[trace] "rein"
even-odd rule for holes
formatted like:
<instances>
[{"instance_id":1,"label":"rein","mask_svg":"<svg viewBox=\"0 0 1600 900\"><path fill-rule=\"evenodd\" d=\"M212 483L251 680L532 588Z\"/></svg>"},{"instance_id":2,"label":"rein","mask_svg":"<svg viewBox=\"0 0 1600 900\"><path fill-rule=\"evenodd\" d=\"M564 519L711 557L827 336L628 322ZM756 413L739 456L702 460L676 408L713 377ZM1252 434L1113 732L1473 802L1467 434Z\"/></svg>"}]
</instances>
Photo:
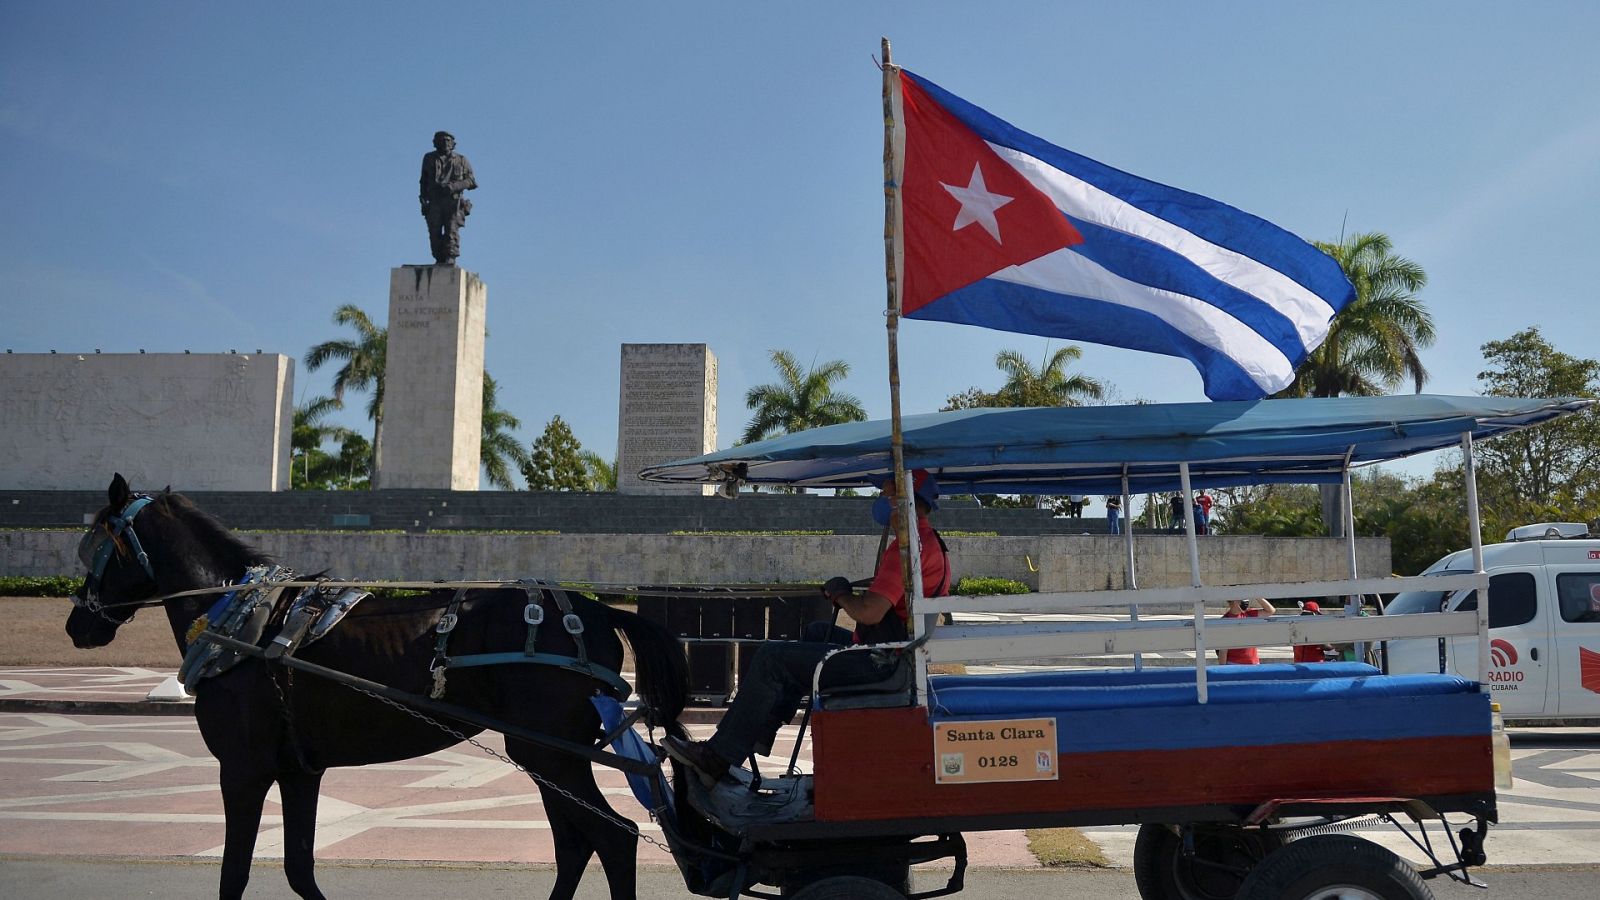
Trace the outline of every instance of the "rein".
<instances>
[{"instance_id":1,"label":"rein","mask_svg":"<svg viewBox=\"0 0 1600 900\"><path fill-rule=\"evenodd\" d=\"M523 583L515 580L505 581L353 581L323 579L273 582L279 587L309 587L411 590L521 588ZM729 593L728 586L719 586L710 590L702 589L710 586L688 585L676 589L668 588L642 589L619 583L569 582L546 582L550 586L580 592L604 594L623 594L640 597L682 597L687 595ZM92 611L129 607L143 607L160 605L174 599L221 594L237 589L236 583L167 593L141 600L112 603L101 603L73 598L75 605L86 606ZM741 596L773 599L808 598L815 595L815 589L779 589L759 588L736 591Z\"/></svg>"}]
</instances>

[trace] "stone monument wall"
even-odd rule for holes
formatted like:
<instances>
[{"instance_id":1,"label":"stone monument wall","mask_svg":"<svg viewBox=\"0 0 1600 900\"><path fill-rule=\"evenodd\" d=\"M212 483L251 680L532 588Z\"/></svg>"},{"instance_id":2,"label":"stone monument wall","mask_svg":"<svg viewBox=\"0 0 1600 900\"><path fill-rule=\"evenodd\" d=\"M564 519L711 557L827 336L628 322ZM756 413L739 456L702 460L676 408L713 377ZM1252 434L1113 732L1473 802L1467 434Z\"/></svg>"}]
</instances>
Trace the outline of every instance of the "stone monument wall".
<instances>
[{"instance_id":1,"label":"stone monument wall","mask_svg":"<svg viewBox=\"0 0 1600 900\"><path fill-rule=\"evenodd\" d=\"M717 361L706 344L622 344L617 467L618 491L625 494L710 494L712 486L659 484L641 481L636 475L642 468L670 460L705 454L715 449L717 438Z\"/></svg>"},{"instance_id":2,"label":"stone monument wall","mask_svg":"<svg viewBox=\"0 0 1600 900\"><path fill-rule=\"evenodd\" d=\"M117 471L140 489L153 490L172 484L195 490L288 490L293 414L293 358L277 354L9 354L0 355L0 488L36 490L103 490Z\"/></svg>"},{"instance_id":3,"label":"stone monument wall","mask_svg":"<svg viewBox=\"0 0 1600 900\"><path fill-rule=\"evenodd\" d=\"M452 266L406 266L392 269L386 359L383 435L378 465L378 488L478 490L479 480L486 303L486 286L474 273Z\"/></svg>"}]
</instances>

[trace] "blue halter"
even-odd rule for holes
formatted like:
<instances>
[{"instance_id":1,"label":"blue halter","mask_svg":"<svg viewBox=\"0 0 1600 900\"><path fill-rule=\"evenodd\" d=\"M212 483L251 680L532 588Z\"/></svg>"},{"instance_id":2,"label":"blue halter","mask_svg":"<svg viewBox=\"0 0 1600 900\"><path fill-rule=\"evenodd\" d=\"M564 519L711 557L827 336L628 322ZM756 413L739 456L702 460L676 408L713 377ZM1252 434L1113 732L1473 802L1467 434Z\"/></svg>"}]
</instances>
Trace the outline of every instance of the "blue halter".
<instances>
[{"instance_id":1,"label":"blue halter","mask_svg":"<svg viewBox=\"0 0 1600 900\"><path fill-rule=\"evenodd\" d=\"M136 494L121 511L108 517L103 528L92 527L80 542L78 550L79 559L88 567L82 605L97 613L102 606L98 598L99 584L113 555L118 553L118 538L125 537L134 557L153 582L155 576L149 558L132 526L134 518L143 508L152 502L152 498Z\"/></svg>"}]
</instances>

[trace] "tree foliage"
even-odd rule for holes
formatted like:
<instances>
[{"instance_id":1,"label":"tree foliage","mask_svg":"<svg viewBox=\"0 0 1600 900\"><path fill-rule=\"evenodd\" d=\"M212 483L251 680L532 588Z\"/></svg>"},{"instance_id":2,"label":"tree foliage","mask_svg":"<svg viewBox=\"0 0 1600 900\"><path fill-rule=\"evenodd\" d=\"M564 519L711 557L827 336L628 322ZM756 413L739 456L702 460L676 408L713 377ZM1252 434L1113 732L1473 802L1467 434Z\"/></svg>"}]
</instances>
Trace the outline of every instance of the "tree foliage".
<instances>
[{"instance_id":1,"label":"tree foliage","mask_svg":"<svg viewBox=\"0 0 1600 900\"><path fill-rule=\"evenodd\" d=\"M599 492L615 492L618 488L617 460L607 461L596 452L584 449L579 454L585 468L589 483L588 490Z\"/></svg>"},{"instance_id":2,"label":"tree foliage","mask_svg":"<svg viewBox=\"0 0 1600 900\"><path fill-rule=\"evenodd\" d=\"M1544 425L1500 436L1475 448L1481 482L1490 482L1502 502L1512 502L1532 516L1538 509L1570 510L1569 515L1592 514L1600 496L1600 417L1588 411ZM1505 340L1488 342L1481 347L1487 369L1477 375L1485 394L1512 397L1600 397L1600 361L1572 356L1555 349L1534 326L1519 332Z\"/></svg>"},{"instance_id":3,"label":"tree foliage","mask_svg":"<svg viewBox=\"0 0 1600 900\"><path fill-rule=\"evenodd\" d=\"M369 489L373 465L372 445L361 434L348 430L342 439L339 456L336 461L339 481L335 486L347 489Z\"/></svg>"},{"instance_id":4,"label":"tree foliage","mask_svg":"<svg viewBox=\"0 0 1600 900\"><path fill-rule=\"evenodd\" d=\"M323 450L323 443L332 440L342 440L349 433L346 429L328 422L327 416L343 406L336 398L315 397L294 409L291 443L291 489L325 490L334 487L338 476L337 460Z\"/></svg>"},{"instance_id":5,"label":"tree foliage","mask_svg":"<svg viewBox=\"0 0 1600 900\"><path fill-rule=\"evenodd\" d=\"M852 395L836 392L835 386L849 374L849 363L835 359L802 371L792 354L783 350L772 350L769 356L780 377L780 381L752 387L746 394L746 406L755 412L741 438L746 444L770 436L865 419L866 415L859 399Z\"/></svg>"},{"instance_id":6,"label":"tree foliage","mask_svg":"<svg viewBox=\"0 0 1600 900\"><path fill-rule=\"evenodd\" d=\"M589 489L590 481L581 454L581 446L560 416L556 415L547 424L541 436L533 442L528 460L521 468L529 490L558 491L584 491Z\"/></svg>"},{"instance_id":7,"label":"tree foliage","mask_svg":"<svg viewBox=\"0 0 1600 900\"><path fill-rule=\"evenodd\" d=\"M1497 542L1513 527L1539 522L1570 521L1593 523L1600 514L1600 417L1590 410L1550 423L1498 436L1474 445L1482 540ZM1443 461L1430 478L1410 480L1378 470L1365 470L1352 479L1357 535L1390 537L1394 570L1401 574L1415 574L1443 556L1470 545L1464 469L1459 453ZM1478 375L1483 390L1489 395L1533 397L1600 397L1600 361L1568 355L1554 348L1535 327L1481 347L1487 368ZM1320 535L1317 491L1309 486L1273 485L1219 490L1220 530L1229 533L1285 535Z\"/></svg>"},{"instance_id":8,"label":"tree foliage","mask_svg":"<svg viewBox=\"0 0 1600 900\"><path fill-rule=\"evenodd\" d=\"M387 328L374 323L365 312L353 304L344 304L337 309L333 317L334 324L350 326L355 332L355 339L330 340L316 345L307 351L304 361L308 371L315 371L331 361L340 361L344 363L334 375L334 399L342 403L346 391L372 391L366 411L373 424L373 459L381 459L384 382L387 342Z\"/></svg>"},{"instance_id":9,"label":"tree foliage","mask_svg":"<svg viewBox=\"0 0 1600 900\"><path fill-rule=\"evenodd\" d=\"M997 405L1012 407L1060 407L1081 405L1084 399L1101 399L1104 394L1104 385L1096 379L1080 374L1067 374L1068 364L1081 358L1083 350L1075 345L1065 345L1041 360L1039 367L1035 368L1019 350L1000 350L995 359L995 365L1006 377L1006 381L994 395Z\"/></svg>"},{"instance_id":10,"label":"tree foliage","mask_svg":"<svg viewBox=\"0 0 1600 900\"><path fill-rule=\"evenodd\" d=\"M1407 379L1420 394L1428 376L1419 352L1432 344L1436 336L1431 315L1417 295L1427 283L1427 275L1417 263L1393 253L1392 240L1385 234L1372 232L1352 235L1339 243L1317 242L1317 247L1335 258L1355 289L1355 299L1333 318L1325 341L1309 354L1296 373L1294 381L1278 396L1297 397L1373 396L1395 391Z\"/></svg>"},{"instance_id":11,"label":"tree foliage","mask_svg":"<svg viewBox=\"0 0 1600 900\"><path fill-rule=\"evenodd\" d=\"M493 487L505 490L516 490L513 472L524 469L530 458L529 452L511 432L521 427L520 419L498 406L498 385L486 370L483 374L480 458L486 480Z\"/></svg>"},{"instance_id":12,"label":"tree foliage","mask_svg":"<svg viewBox=\"0 0 1600 900\"><path fill-rule=\"evenodd\" d=\"M1036 368L1020 350L1002 350L996 355L995 364L1006 380L997 391L990 392L975 386L949 397L943 410L952 410L987 407L1056 407L1081 405L1085 400L1099 400L1104 398L1108 386L1101 381L1083 374L1068 374L1068 365L1082 357L1082 349L1075 345L1066 345L1044 357Z\"/></svg>"}]
</instances>

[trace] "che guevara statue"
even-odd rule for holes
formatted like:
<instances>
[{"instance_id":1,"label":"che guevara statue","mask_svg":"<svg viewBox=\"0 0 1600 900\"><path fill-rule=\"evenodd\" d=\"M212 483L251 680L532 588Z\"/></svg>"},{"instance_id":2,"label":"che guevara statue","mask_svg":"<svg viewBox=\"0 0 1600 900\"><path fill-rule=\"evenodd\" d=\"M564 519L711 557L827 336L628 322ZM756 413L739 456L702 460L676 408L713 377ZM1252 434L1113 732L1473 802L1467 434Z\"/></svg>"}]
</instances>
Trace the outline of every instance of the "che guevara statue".
<instances>
[{"instance_id":1,"label":"che guevara statue","mask_svg":"<svg viewBox=\"0 0 1600 900\"><path fill-rule=\"evenodd\" d=\"M434 150L424 155L421 168L419 197L422 213L427 223L432 254L437 265L454 266L459 253L459 232L472 208L471 201L462 196L464 191L478 188L473 171L466 157L455 152L455 139L449 132L437 131L433 138Z\"/></svg>"}]
</instances>

